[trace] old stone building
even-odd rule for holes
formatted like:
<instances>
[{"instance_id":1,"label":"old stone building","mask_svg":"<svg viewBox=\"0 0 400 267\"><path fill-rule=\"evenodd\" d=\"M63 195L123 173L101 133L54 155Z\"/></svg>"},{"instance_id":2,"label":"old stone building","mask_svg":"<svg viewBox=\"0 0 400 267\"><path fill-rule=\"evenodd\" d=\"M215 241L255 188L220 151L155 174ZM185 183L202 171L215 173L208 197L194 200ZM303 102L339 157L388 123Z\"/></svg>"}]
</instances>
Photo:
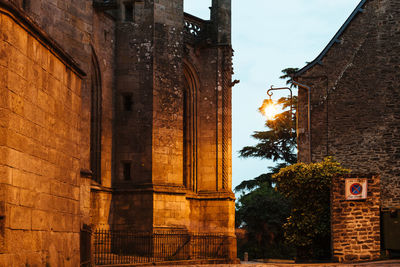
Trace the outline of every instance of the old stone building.
<instances>
[{"instance_id":1,"label":"old stone building","mask_svg":"<svg viewBox=\"0 0 400 267\"><path fill-rule=\"evenodd\" d=\"M159 231L177 231L189 233L218 233L228 238L224 244L231 260L236 257L234 226L234 196L231 190L231 89L232 85L231 0L212 0L211 20L203 20L183 12L183 0L0 0L0 266L79 266L87 248L82 248L82 231L101 229L124 230L153 233Z\"/></svg>"},{"instance_id":2,"label":"old stone building","mask_svg":"<svg viewBox=\"0 0 400 267\"><path fill-rule=\"evenodd\" d=\"M400 2L384 0L362 0L341 28L317 58L296 73L295 80L307 86L299 88L299 111L298 122L299 160L304 161L318 161L327 156L333 156L347 168L351 169L354 173L364 173L363 178L369 178L367 199L360 201L346 201L344 194L344 181L336 181L342 185L334 184L336 194L333 198L335 205L333 221L333 248L334 257L339 260L363 260L379 258L380 250L400 250L398 239L400 231L399 217L400 201L400 115L400 69L399 64L400 44ZM345 230L350 234L335 235L339 232ZM310 122L308 118L308 107L310 107ZM307 85L311 90L309 100ZM308 130L308 122L312 126ZM381 188L378 192L373 188Z\"/></svg>"}]
</instances>

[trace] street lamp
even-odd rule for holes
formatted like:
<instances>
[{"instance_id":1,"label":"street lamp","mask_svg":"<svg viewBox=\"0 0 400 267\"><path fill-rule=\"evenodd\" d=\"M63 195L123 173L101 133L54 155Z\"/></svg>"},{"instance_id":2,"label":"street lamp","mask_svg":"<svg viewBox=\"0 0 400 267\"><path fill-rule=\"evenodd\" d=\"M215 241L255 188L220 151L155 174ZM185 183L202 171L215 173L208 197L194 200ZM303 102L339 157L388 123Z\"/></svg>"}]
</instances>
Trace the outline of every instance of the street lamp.
<instances>
[{"instance_id":1,"label":"street lamp","mask_svg":"<svg viewBox=\"0 0 400 267\"><path fill-rule=\"evenodd\" d=\"M264 100L262 105L259 109L263 116L264 115L267 119L268 120L274 120L279 113L279 112L276 106L273 102L272 99L268 99Z\"/></svg>"},{"instance_id":2,"label":"street lamp","mask_svg":"<svg viewBox=\"0 0 400 267\"><path fill-rule=\"evenodd\" d=\"M290 107L290 113L292 117L293 115L293 96L292 89L288 87L275 88L274 89L272 85L271 87L267 92L267 94L269 97L268 105L264 108L265 113L266 112L269 110L276 110L276 106L274 104L272 100L273 91L280 90L289 90L290 92L290 98L291 102ZM276 117L277 113L277 111L274 115L274 119ZM269 115L266 114L265 115L268 119Z\"/></svg>"},{"instance_id":3,"label":"street lamp","mask_svg":"<svg viewBox=\"0 0 400 267\"><path fill-rule=\"evenodd\" d=\"M270 120L275 119L276 115L277 115L276 108L272 100L273 91L280 90L289 90L290 92L290 97L291 101L290 110L291 118L293 115L293 98L292 89L288 87L275 88L274 89L272 85L271 87L267 92L268 97L269 95L269 99L266 101L267 103L264 102L262 107L260 109L263 114ZM311 108L310 103L311 93L311 89L309 86L299 83L292 79L292 83L298 86L298 88L307 89L308 101L307 100L308 106L307 126L308 134L308 144L309 150L308 161L311 163L311 128ZM271 113L269 116L266 112L270 111L270 110L274 111L275 109L275 113ZM296 132L298 135L298 123L296 119ZM264 103L266 104L264 108ZM296 113L296 117L297 119L297 115ZM272 119L271 115L273 115Z\"/></svg>"}]
</instances>

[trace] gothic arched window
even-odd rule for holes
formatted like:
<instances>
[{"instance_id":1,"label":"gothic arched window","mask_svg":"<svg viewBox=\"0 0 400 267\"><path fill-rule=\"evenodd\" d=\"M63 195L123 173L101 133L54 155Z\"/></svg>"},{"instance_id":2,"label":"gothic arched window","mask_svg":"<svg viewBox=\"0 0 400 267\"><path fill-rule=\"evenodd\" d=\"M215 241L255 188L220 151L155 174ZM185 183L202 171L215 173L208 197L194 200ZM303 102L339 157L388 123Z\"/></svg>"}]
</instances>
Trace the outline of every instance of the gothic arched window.
<instances>
[{"instance_id":1,"label":"gothic arched window","mask_svg":"<svg viewBox=\"0 0 400 267\"><path fill-rule=\"evenodd\" d=\"M183 157L183 177L184 185L189 189L195 192L197 191L197 92L199 88L199 81L193 67L185 61L184 66L184 81L183 112L183 146L184 150Z\"/></svg>"},{"instance_id":2,"label":"gothic arched window","mask_svg":"<svg viewBox=\"0 0 400 267\"><path fill-rule=\"evenodd\" d=\"M91 125L90 130L91 134L90 139L90 166L92 173L92 178L99 183L101 183L101 129L102 107L102 94L101 75L99 66L97 58L93 50L92 52L91 79Z\"/></svg>"}]
</instances>

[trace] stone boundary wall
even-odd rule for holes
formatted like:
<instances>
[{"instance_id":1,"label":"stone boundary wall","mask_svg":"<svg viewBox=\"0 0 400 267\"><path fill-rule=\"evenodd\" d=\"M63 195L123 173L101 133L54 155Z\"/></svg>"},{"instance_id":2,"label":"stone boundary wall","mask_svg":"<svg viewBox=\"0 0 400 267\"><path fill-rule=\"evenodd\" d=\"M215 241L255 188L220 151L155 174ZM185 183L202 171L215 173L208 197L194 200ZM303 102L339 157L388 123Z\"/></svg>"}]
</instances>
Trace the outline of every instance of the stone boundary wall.
<instances>
[{"instance_id":1,"label":"stone boundary wall","mask_svg":"<svg viewBox=\"0 0 400 267\"><path fill-rule=\"evenodd\" d=\"M332 182L331 199L331 223L332 239L333 261L346 262L374 260L379 259L380 253L380 175L357 175L351 174L346 177L340 177L334 178ZM367 178L367 200L346 200L345 191L345 181L350 178Z\"/></svg>"}]
</instances>

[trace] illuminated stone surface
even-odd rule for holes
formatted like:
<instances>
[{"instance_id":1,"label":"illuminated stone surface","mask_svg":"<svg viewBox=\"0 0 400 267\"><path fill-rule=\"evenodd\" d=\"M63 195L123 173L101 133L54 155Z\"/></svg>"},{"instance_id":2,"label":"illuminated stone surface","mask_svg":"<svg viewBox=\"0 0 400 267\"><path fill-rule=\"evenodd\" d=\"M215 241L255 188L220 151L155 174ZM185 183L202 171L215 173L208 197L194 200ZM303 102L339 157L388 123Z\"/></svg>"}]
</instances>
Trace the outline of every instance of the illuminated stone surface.
<instances>
[{"instance_id":1,"label":"illuminated stone surface","mask_svg":"<svg viewBox=\"0 0 400 267\"><path fill-rule=\"evenodd\" d=\"M134 1L129 5L117 0L115 5L93 7L93 1L56 1L48 0L22 1L2 0L0 26L0 213L0 266L80 266L80 232L84 227L97 228L134 229L138 231L177 230L205 233L220 233L233 238L229 245L231 259L236 257L234 230L234 196L231 190L231 101L232 49L230 43L230 0L214 0L210 22L183 13L183 0Z\"/></svg>"}]
</instances>

